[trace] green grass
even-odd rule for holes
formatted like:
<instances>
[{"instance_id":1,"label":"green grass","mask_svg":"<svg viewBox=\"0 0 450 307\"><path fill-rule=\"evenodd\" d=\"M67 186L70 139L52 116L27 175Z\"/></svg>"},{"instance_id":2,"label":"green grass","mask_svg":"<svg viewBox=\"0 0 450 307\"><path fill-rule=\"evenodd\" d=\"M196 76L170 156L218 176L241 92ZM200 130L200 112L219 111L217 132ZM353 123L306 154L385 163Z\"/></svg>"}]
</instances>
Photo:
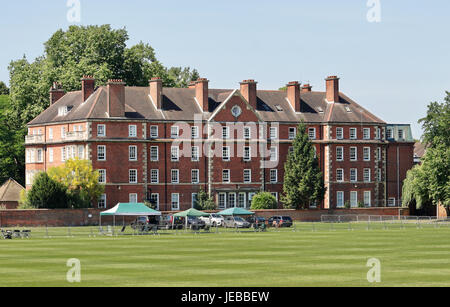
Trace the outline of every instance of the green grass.
<instances>
[{"instance_id":1,"label":"green grass","mask_svg":"<svg viewBox=\"0 0 450 307\"><path fill-rule=\"evenodd\" d=\"M33 229L33 239L0 240L0 286L73 286L65 281L67 270L66 263L69 258L79 258L82 266L82 286L168 286L172 287L195 286L205 287L214 286L240 287L247 286L375 286L367 282L366 275L369 268L365 267L369 258L378 258L382 265L382 283L378 286L450 286L450 226L426 224L419 227L414 224L401 225L395 224L371 224L369 231L366 224L314 224L297 224L296 231L284 229L279 231L273 230L263 233L224 231L220 233L198 234L180 232L153 236L134 236L130 234L116 237L101 236L89 237L92 233L97 234L96 228L72 228L70 234L74 237L68 237L68 228L49 229L49 238L45 238L45 229Z\"/></svg>"}]
</instances>

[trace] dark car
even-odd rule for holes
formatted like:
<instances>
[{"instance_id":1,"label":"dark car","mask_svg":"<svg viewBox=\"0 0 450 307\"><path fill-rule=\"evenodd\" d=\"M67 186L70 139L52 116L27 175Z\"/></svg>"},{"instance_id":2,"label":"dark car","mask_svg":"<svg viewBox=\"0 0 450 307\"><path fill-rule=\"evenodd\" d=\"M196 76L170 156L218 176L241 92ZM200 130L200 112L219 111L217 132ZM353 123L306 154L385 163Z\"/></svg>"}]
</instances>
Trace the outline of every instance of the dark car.
<instances>
[{"instance_id":1,"label":"dark car","mask_svg":"<svg viewBox=\"0 0 450 307\"><path fill-rule=\"evenodd\" d=\"M184 223L183 219L178 217L174 217L173 215L169 215L163 217L159 225L168 230L171 229L183 229L184 227Z\"/></svg>"},{"instance_id":2,"label":"dark car","mask_svg":"<svg viewBox=\"0 0 450 307\"><path fill-rule=\"evenodd\" d=\"M192 217L188 217L188 228L189 228L192 230L196 230L205 229L206 227L206 222L198 218Z\"/></svg>"},{"instance_id":3,"label":"dark car","mask_svg":"<svg viewBox=\"0 0 450 307\"><path fill-rule=\"evenodd\" d=\"M275 217L271 217L268 221L269 226L272 227L284 227L288 228L293 226L293 222L291 217L285 216L273 216Z\"/></svg>"},{"instance_id":4,"label":"dark car","mask_svg":"<svg viewBox=\"0 0 450 307\"><path fill-rule=\"evenodd\" d=\"M266 223L266 219L262 217L253 216L248 218L245 220L251 224L264 224Z\"/></svg>"}]
</instances>

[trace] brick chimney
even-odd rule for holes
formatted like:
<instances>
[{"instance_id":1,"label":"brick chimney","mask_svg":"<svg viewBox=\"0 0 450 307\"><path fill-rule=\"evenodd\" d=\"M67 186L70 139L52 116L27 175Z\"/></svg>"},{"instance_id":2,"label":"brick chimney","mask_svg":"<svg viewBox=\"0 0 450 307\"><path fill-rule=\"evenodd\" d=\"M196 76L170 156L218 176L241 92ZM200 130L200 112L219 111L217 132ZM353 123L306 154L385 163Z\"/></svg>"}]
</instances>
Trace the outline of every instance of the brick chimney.
<instances>
[{"instance_id":1,"label":"brick chimney","mask_svg":"<svg viewBox=\"0 0 450 307\"><path fill-rule=\"evenodd\" d=\"M301 106L300 87L300 83L297 81L292 81L287 84L287 97L292 107L297 113L301 112Z\"/></svg>"},{"instance_id":2,"label":"brick chimney","mask_svg":"<svg viewBox=\"0 0 450 307\"><path fill-rule=\"evenodd\" d=\"M107 111L110 117L125 117L125 84L122 80L118 79L108 80L107 86L108 92L108 100Z\"/></svg>"},{"instance_id":3,"label":"brick chimney","mask_svg":"<svg viewBox=\"0 0 450 307\"><path fill-rule=\"evenodd\" d=\"M61 84L54 82L49 92L50 96L50 105L52 105L62 98L65 94L65 92L62 88Z\"/></svg>"},{"instance_id":4,"label":"brick chimney","mask_svg":"<svg viewBox=\"0 0 450 307\"><path fill-rule=\"evenodd\" d=\"M82 87L82 101L84 102L94 93L95 89L95 78L94 80L93 76L86 76L86 75L81 79Z\"/></svg>"},{"instance_id":5,"label":"brick chimney","mask_svg":"<svg viewBox=\"0 0 450 307\"><path fill-rule=\"evenodd\" d=\"M209 82L210 81L205 78L199 78L196 83L195 87L196 91L196 98L203 112L209 112Z\"/></svg>"},{"instance_id":6,"label":"brick chimney","mask_svg":"<svg viewBox=\"0 0 450 307\"><path fill-rule=\"evenodd\" d=\"M256 80L244 80L244 81L240 83L241 87L240 89L241 93L243 96L256 111L257 107L257 82L254 81Z\"/></svg>"},{"instance_id":7,"label":"brick chimney","mask_svg":"<svg viewBox=\"0 0 450 307\"><path fill-rule=\"evenodd\" d=\"M302 92L311 92L312 90L312 86L310 84L306 84L302 86L301 91Z\"/></svg>"},{"instance_id":8,"label":"brick chimney","mask_svg":"<svg viewBox=\"0 0 450 307\"><path fill-rule=\"evenodd\" d=\"M328 102L339 102L339 78L336 76L331 76L327 78L326 79L326 98Z\"/></svg>"},{"instance_id":9,"label":"brick chimney","mask_svg":"<svg viewBox=\"0 0 450 307\"><path fill-rule=\"evenodd\" d=\"M196 81L191 81L189 84L188 88L191 89L195 89L196 87Z\"/></svg>"},{"instance_id":10,"label":"brick chimney","mask_svg":"<svg viewBox=\"0 0 450 307\"><path fill-rule=\"evenodd\" d=\"M156 109L161 110L162 108L162 88L163 90L162 83L162 79L158 77L154 77L149 81L150 83L150 95L152 99L154 105Z\"/></svg>"}]
</instances>

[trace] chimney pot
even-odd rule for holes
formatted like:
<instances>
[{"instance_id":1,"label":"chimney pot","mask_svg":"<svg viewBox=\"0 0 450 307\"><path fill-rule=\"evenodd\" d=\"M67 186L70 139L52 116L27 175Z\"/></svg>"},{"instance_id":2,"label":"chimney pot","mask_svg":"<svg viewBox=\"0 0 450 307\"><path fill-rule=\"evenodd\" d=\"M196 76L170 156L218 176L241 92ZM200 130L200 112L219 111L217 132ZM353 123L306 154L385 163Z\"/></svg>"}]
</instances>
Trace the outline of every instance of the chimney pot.
<instances>
[{"instance_id":1,"label":"chimney pot","mask_svg":"<svg viewBox=\"0 0 450 307\"><path fill-rule=\"evenodd\" d=\"M311 92L312 90L312 86L309 84L305 84L304 86L303 84L301 91L304 92Z\"/></svg>"},{"instance_id":2,"label":"chimney pot","mask_svg":"<svg viewBox=\"0 0 450 307\"><path fill-rule=\"evenodd\" d=\"M62 98L65 94L65 92L62 88L61 84L57 82L54 82L49 92L50 94L50 105L52 105Z\"/></svg>"}]
</instances>

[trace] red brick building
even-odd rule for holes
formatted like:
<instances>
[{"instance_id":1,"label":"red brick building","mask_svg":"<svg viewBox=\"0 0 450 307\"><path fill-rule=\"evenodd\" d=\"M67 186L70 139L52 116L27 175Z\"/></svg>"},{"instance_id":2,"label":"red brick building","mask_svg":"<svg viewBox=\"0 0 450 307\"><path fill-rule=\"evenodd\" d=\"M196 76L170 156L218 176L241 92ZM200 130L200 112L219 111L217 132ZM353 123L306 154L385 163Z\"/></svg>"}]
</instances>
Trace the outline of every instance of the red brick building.
<instances>
[{"instance_id":1,"label":"red brick building","mask_svg":"<svg viewBox=\"0 0 450 307\"><path fill-rule=\"evenodd\" d=\"M96 87L94 78L83 77L81 91L66 93L55 83L50 92L51 106L29 124L29 134L26 138L26 181L29 188L36 173L58 165L71 158L89 159L101 175L101 183L105 185L105 193L98 206L109 208L120 202L153 200L161 210L174 210L185 209L192 206L199 191L203 189L212 195L220 208L234 207L248 207L253 196L261 190L272 192L279 200L282 192L285 163L299 122L304 121L308 127L308 133L315 146L320 165L324 173L327 193L323 203L309 205L320 208L371 206L396 206L401 198L399 186L405 177L405 171L412 167L413 143L409 126L390 126L339 91L339 78L333 77L326 78L326 92L315 92L310 85L301 86L298 82L288 83L286 91L259 91L255 80L246 80L240 83L240 89L210 89L208 79L200 79L187 89L163 88L161 79L152 79L147 87L128 87L120 80L110 80L106 86ZM403 130L402 139L387 135L393 128L398 135Z\"/></svg>"}]
</instances>

